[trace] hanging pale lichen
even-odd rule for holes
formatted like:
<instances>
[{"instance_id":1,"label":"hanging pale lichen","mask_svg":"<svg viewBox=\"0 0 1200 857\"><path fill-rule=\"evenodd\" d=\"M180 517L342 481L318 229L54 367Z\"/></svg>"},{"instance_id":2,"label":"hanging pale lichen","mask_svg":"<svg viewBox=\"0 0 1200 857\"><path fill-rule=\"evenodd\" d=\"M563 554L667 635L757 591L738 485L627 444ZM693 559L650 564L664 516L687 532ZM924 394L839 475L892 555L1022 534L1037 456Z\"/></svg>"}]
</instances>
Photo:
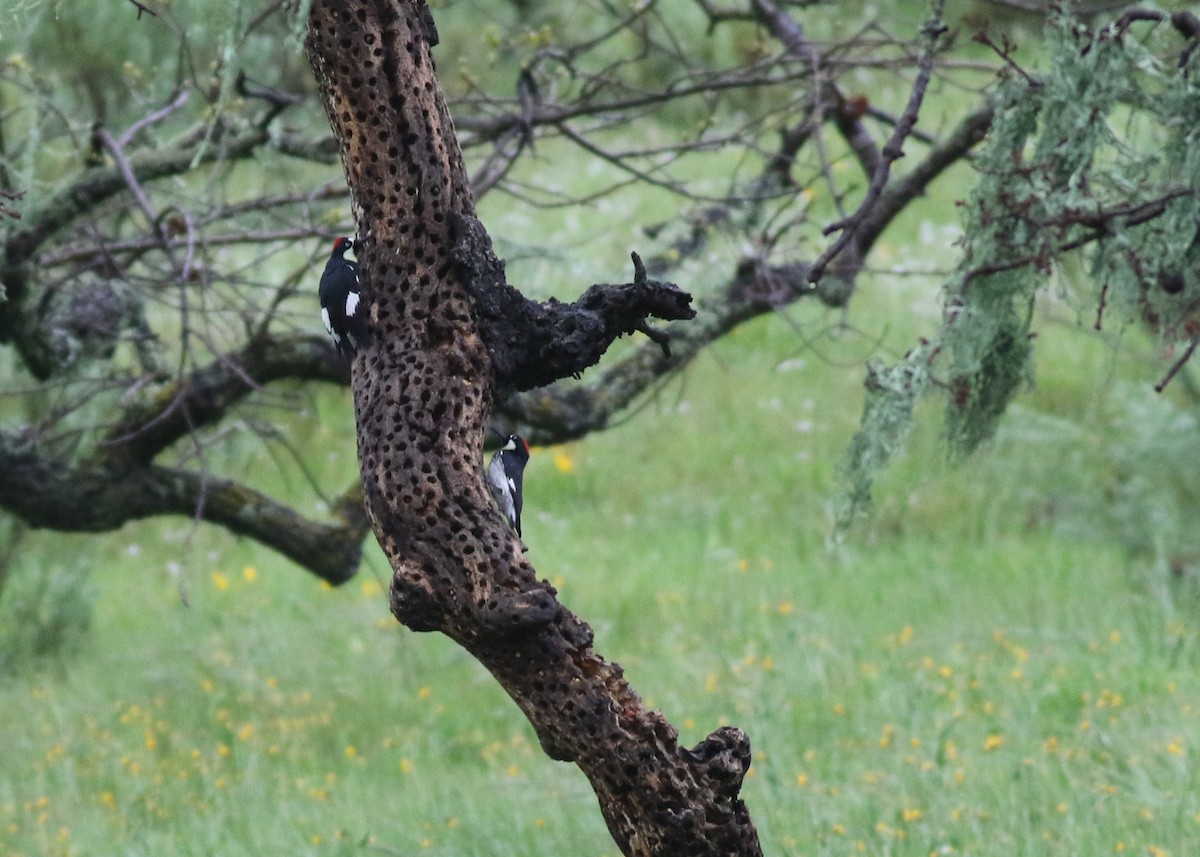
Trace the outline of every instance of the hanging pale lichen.
<instances>
[{"instance_id":1,"label":"hanging pale lichen","mask_svg":"<svg viewBox=\"0 0 1200 857\"><path fill-rule=\"evenodd\" d=\"M1133 17L1094 33L1063 14L1048 28L1045 70L1006 75L994 93L995 121L972 163L978 180L963 208L962 260L947 287L942 327L894 368L869 367L863 420L842 464L846 513L838 517L842 528L868 503L873 476L893 457L909 431L916 395L935 390L946 394L945 432L952 454L969 454L992 436L1013 396L1032 375L1034 302L1067 255L1079 256L1092 274L1086 283L1063 282L1064 290L1101 325L1140 317L1167 339L1200 342L1200 50L1181 53L1180 40L1163 17L1150 33L1133 35Z\"/></svg>"},{"instance_id":2,"label":"hanging pale lichen","mask_svg":"<svg viewBox=\"0 0 1200 857\"><path fill-rule=\"evenodd\" d=\"M873 361L867 366L866 401L860 429L853 439L843 464L841 475L847 489L838 509L837 518L839 532L870 507L873 478L902 447L913 425L913 410L929 381L928 364L931 353L928 345L922 345L899 365L887 367Z\"/></svg>"}]
</instances>

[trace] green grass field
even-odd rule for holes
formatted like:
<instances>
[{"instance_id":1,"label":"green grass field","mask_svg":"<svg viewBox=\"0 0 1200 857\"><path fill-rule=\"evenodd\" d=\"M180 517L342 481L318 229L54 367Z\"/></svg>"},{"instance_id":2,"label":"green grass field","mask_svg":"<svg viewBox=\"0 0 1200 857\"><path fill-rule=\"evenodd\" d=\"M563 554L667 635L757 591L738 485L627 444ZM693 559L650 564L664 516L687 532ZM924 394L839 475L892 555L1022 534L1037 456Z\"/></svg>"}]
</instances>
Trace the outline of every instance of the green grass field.
<instances>
[{"instance_id":1,"label":"green grass field","mask_svg":"<svg viewBox=\"0 0 1200 857\"><path fill-rule=\"evenodd\" d=\"M1056 321L1038 348L1043 375L984 454L955 468L945 463L932 413L925 414L907 455L881 480L877 512L834 551L828 548L836 463L858 418L863 348L913 297L867 283L850 315L863 333L818 337L811 349L779 318L756 321L722 342L627 424L567 448L536 451L528 473L526 536L535 565L597 630L597 650L624 665L631 682L693 742L727 722L750 733L756 757L744 790L768 855L1186 855L1199 853L1200 647L1195 568L1169 573L1168 553L1187 544L1185 495L1162 483L1122 496L1121 454L1152 468L1153 453L1138 454L1124 420L1154 405L1148 386L1121 381L1156 369ZM90 631L58 654L18 657L0 689L0 855L388 854L616 856L585 780L573 767L545 759L520 713L477 665L444 639L400 629L386 612L386 567L376 551L355 581L335 591L252 545L179 521L159 521L99 539L35 533L27 537L4 604L25 603L47 631L90 615ZM296 428L298 445L332 451L320 474L334 487L353 471L348 395L328 390L312 403L321 418ZM809 308L794 319L814 333L831 320Z\"/></svg>"}]
</instances>

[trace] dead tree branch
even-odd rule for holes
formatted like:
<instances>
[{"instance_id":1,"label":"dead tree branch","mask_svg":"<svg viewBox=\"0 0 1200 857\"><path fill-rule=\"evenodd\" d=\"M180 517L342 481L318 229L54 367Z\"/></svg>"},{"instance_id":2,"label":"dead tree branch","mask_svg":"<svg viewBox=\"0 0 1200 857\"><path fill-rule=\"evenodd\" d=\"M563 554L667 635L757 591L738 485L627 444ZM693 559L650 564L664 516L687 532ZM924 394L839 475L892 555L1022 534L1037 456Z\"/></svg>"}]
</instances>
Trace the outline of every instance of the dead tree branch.
<instances>
[{"instance_id":1,"label":"dead tree branch","mask_svg":"<svg viewBox=\"0 0 1200 857\"><path fill-rule=\"evenodd\" d=\"M626 855L759 855L758 835L738 794L751 758L748 738L727 726L690 750L678 747L676 730L657 712L647 710L618 667L594 652L592 630L557 601L553 587L542 581L490 500L479 464L480 449L497 387L526 362L511 344L512 366L496 365L494 320L479 317L481 295L500 289L504 272L476 218L466 170L433 67L424 5L416 0L314 0L306 45L343 158L363 242L364 301L372 318L372 339L354 361L353 378L360 458L368 512L393 569L392 613L414 631L440 631L466 648L489 670L527 715L549 757L576 762L591 781L613 838ZM690 311L680 294L637 274L631 287L599 287L597 305L585 308L600 318L600 332L584 336L587 348L657 314L682 318ZM365 91L356 71L367 57L378 56L377 86ZM585 353L560 367L575 372L592 361ZM545 334L536 318L519 334L532 339Z\"/></svg>"}]
</instances>

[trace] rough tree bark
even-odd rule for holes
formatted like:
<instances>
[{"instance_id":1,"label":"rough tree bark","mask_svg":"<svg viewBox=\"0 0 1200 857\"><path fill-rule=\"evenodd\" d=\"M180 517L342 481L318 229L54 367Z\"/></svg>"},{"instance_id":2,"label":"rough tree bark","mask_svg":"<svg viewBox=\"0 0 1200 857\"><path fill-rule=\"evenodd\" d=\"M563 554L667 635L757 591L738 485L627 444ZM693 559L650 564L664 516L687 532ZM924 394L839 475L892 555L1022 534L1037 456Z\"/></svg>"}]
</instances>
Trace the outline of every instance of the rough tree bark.
<instances>
[{"instance_id":1,"label":"rough tree bark","mask_svg":"<svg viewBox=\"0 0 1200 857\"><path fill-rule=\"evenodd\" d=\"M615 665L592 650L592 630L557 601L555 591L534 569L487 494L481 470L482 437L498 390L530 387L581 372L596 361L615 337L639 330L663 338L646 326L646 318L690 318L690 297L671 284L650 280L636 258L634 283L594 286L575 304L529 302L508 285L474 209L468 176L434 70L430 49L438 41L430 12L420 0L313 0L306 46L342 155L362 240L363 298L369 309L371 340L354 361L353 380L360 462L368 515L393 568L391 603L394 615L411 630L444 632L482 662L524 711L549 757L577 763L592 783L611 834L625 855L759 855L756 830L738 793L750 760L749 740L735 727L721 728L690 750L677 746L677 732L660 713L647 710Z\"/></svg>"}]
</instances>

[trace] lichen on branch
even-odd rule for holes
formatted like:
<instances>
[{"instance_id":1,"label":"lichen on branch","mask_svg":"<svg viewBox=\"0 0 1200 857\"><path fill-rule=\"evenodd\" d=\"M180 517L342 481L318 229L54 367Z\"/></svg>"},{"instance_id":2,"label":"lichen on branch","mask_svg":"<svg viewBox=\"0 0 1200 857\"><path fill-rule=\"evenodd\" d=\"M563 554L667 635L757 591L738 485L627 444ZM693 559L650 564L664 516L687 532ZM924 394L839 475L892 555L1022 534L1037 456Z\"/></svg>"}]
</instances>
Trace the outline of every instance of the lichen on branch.
<instances>
[{"instance_id":1,"label":"lichen on branch","mask_svg":"<svg viewBox=\"0 0 1200 857\"><path fill-rule=\"evenodd\" d=\"M914 395L938 391L945 399L945 434L954 453L968 455L993 436L1011 400L1032 376L1037 297L1054 281L1096 326L1142 321L1168 340L1191 343L1180 360L1191 358L1200 335L1194 312L1200 301L1200 107L1193 81L1197 56L1166 27L1137 39L1129 30L1144 18L1125 16L1114 24L1092 31L1065 13L1057 13L1047 31L1045 69L1021 68L1008 48L1000 48L1010 70L992 97L993 116L988 135L972 162L978 181L964 205L961 261L947 285L942 324L896 367L870 369L863 422L844 463L850 507L862 509L875 473L894 455L912 417ZM1069 276L1061 263L1070 256L1087 276ZM1118 137L1108 119L1117 116L1126 133ZM873 380L903 381L871 391ZM1179 369L1176 363L1158 388ZM1195 43L1186 27L1178 32Z\"/></svg>"}]
</instances>

